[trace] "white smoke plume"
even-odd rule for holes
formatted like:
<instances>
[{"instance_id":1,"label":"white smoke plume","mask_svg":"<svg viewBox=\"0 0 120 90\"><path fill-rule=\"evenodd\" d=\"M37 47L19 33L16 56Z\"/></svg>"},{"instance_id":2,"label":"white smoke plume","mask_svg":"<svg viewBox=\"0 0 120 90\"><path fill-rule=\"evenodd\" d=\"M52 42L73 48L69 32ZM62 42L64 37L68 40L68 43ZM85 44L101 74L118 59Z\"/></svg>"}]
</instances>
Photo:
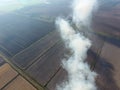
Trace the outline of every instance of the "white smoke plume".
<instances>
[{"instance_id":1,"label":"white smoke plume","mask_svg":"<svg viewBox=\"0 0 120 90\"><path fill-rule=\"evenodd\" d=\"M97 90L97 88L95 84L95 81L96 73L90 70L90 66L85 62L85 60L87 56L87 52L88 50L91 46L91 41L80 33L76 33L76 32L67 20L60 18L59 17L56 21L56 23L63 39L65 43L67 48L68 48L72 51L72 55L66 60L63 60L63 65L62 65L64 69L68 72L68 81L64 82L60 85L57 86L57 90ZM79 25L81 23L87 26L86 20L89 20L89 17L92 13L93 8L96 2L96 0L74 0L72 7L73 7L73 22L77 25ZM80 30L80 27L79 28Z\"/></svg>"},{"instance_id":2,"label":"white smoke plume","mask_svg":"<svg viewBox=\"0 0 120 90\"><path fill-rule=\"evenodd\" d=\"M93 9L94 10L96 10L98 5L97 6L97 1L95 0L74 0L72 4L73 14L73 21L77 26L81 24L81 23L87 25L89 24L91 19Z\"/></svg>"}]
</instances>

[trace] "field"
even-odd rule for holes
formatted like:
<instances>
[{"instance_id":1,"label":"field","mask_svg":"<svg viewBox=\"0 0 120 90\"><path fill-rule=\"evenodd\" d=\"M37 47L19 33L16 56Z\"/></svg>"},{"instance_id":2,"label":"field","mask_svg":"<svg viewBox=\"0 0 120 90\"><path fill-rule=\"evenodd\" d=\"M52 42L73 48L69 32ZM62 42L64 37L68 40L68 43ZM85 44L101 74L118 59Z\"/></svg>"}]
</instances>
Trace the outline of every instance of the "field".
<instances>
[{"instance_id":1,"label":"field","mask_svg":"<svg viewBox=\"0 0 120 90\"><path fill-rule=\"evenodd\" d=\"M45 86L48 82L49 84L49 82L58 71L60 67L61 59L63 58L64 54L63 52L65 51L64 48L64 44L60 42L58 43L52 48L41 57L32 65L28 68L26 72L28 72L30 75L31 76L38 82L42 85Z\"/></svg>"},{"instance_id":2,"label":"field","mask_svg":"<svg viewBox=\"0 0 120 90\"><path fill-rule=\"evenodd\" d=\"M28 47L14 56L11 60L21 68L25 69L27 67L33 63L31 62L35 62L37 58L38 59L40 56L44 55L44 53L48 51L50 48L54 47L55 44L60 41L60 36L57 31L54 31L50 33L43 38L33 44L29 47Z\"/></svg>"},{"instance_id":3,"label":"field","mask_svg":"<svg viewBox=\"0 0 120 90\"><path fill-rule=\"evenodd\" d=\"M19 73L24 75L24 74L35 82L34 85L38 84L39 85L47 90L55 90L57 84L59 84L65 80L67 80L67 73L61 66L61 62L65 57L66 59L66 52L68 55L69 51L69 50L66 49L58 31L56 30L55 25L55 20L58 15L64 16L66 18L70 18L68 17L70 16L66 17L70 12L67 5L70 2L64 2L64 0L60 0L61 3L55 2L57 1L52 1L53 3L47 6L41 5L39 5L23 8L17 11L12 12L8 14L3 15L2 13L0 16L0 50L0 54L4 55L12 65L16 67ZM99 0L100 6L100 8L93 14L92 21L91 30L89 31L84 31L83 29L83 33L90 39L92 43L92 47L88 50L88 55L86 59L86 62L88 62L90 67L92 71L94 71L98 73L98 75L96 79L96 84L98 88L98 90L119 90L120 86L120 72L119 68L120 62L119 60L120 56L120 21L120 1L118 0L111 0L107 1L101 0L100 2ZM4 63L0 57L0 66L3 62ZM58 8L53 8L56 7ZM62 15L60 14L63 13Z\"/></svg>"},{"instance_id":4,"label":"field","mask_svg":"<svg viewBox=\"0 0 120 90\"><path fill-rule=\"evenodd\" d=\"M0 22L0 27L1 25L0 30L1 30L0 37L0 47L1 51L3 51L8 57L12 57L19 52L24 49L31 45L31 44L35 42L50 32L56 29L55 28L53 25L53 23L50 23L37 20L27 18L13 14L9 14L9 15L0 16L1 21Z\"/></svg>"}]
</instances>

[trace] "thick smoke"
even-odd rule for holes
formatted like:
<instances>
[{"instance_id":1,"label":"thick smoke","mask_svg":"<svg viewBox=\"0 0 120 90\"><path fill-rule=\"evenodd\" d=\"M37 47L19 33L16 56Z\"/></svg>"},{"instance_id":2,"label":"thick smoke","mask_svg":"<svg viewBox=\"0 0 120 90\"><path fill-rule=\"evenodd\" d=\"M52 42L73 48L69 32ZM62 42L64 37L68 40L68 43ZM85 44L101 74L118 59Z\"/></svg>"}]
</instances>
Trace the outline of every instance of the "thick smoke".
<instances>
[{"instance_id":1,"label":"thick smoke","mask_svg":"<svg viewBox=\"0 0 120 90\"><path fill-rule=\"evenodd\" d=\"M87 25L90 23L90 22L93 10L96 10L97 8L97 1L95 0L74 0L72 4L73 14L73 21L78 27L81 23Z\"/></svg>"},{"instance_id":2,"label":"thick smoke","mask_svg":"<svg viewBox=\"0 0 120 90\"><path fill-rule=\"evenodd\" d=\"M56 21L56 23L63 39L65 43L67 48L69 48L72 52L72 54L67 60L63 60L63 65L62 65L64 69L68 72L68 81L64 82L60 85L57 86L57 90L97 90L97 88L95 84L95 80L96 74L95 72L91 71L89 66L85 61L85 60L87 56L87 52L88 50L91 46L91 41L80 33L76 33L76 32L67 20L60 18L59 17ZM73 22L74 22L76 26L81 24L87 25L86 21L88 22L93 10L95 3L96 5L96 0L74 0L72 7L73 7ZM80 26L79 27L79 29L82 29Z\"/></svg>"}]
</instances>

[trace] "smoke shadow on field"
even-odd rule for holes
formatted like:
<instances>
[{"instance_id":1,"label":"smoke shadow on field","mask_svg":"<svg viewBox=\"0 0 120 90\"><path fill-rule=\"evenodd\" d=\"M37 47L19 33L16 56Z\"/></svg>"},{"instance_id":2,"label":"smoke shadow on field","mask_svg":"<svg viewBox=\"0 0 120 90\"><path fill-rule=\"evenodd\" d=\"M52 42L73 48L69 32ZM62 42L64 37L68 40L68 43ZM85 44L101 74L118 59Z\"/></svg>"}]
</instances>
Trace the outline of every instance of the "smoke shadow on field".
<instances>
[{"instance_id":1,"label":"smoke shadow on field","mask_svg":"<svg viewBox=\"0 0 120 90\"><path fill-rule=\"evenodd\" d=\"M105 41L115 45L119 47L120 47L120 41L119 37L116 37L112 38L114 37L109 37L101 35L98 35L101 39Z\"/></svg>"},{"instance_id":2,"label":"smoke shadow on field","mask_svg":"<svg viewBox=\"0 0 120 90\"><path fill-rule=\"evenodd\" d=\"M108 62L104 59L103 58L99 58L97 61L96 65L94 70L97 72L98 76L96 82L98 86L99 89L97 90L120 90L117 85L113 76L113 74L114 68L112 64Z\"/></svg>"},{"instance_id":3,"label":"smoke shadow on field","mask_svg":"<svg viewBox=\"0 0 120 90\"><path fill-rule=\"evenodd\" d=\"M96 84L98 88L98 90L120 90L115 81L113 75L114 68L112 64L108 62L106 62L108 61L102 58L98 56L100 55L98 55L91 50L88 51L88 55L87 62L91 65L91 69L95 71L98 75L96 79Z\"/></svg>"}]
</instances>

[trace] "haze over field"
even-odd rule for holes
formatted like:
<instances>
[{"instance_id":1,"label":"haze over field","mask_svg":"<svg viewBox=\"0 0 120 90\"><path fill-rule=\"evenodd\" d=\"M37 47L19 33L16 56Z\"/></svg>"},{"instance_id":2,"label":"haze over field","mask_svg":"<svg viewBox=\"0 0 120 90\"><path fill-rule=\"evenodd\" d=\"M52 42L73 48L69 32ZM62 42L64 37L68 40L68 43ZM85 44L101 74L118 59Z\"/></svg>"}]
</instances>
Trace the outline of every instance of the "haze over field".
<instances>
[{"instance_id":1,"label":"haze over field","mask_svg":"<svg viewBox=\"0 0 120 90\"><path fill-rule=\"evenodd\" d=\"M51 4L46 0L0 0L0 12L8 12L12 11L17 10L24 7L38 4Z\"/></svg>"},{"instance_id":2,"label":"haze over field","mask_svg":"<svg viewBox=\"0 0 120 90\"><path fill-rule=\"evenodd\" d=\"M97 90L97 88L95 84L95 80L96 74L95 72L91 71L89 66L85 61L85 60L87 56L87 52L88 50L91 46L91 42L88 38L84 37L81 33L77 33L70 24L69 21L62 18L58 18L56 22L57 25L65 44L66 44L66 47L70 49L72 51L72 55L66 60L63 61L63 67L68 73L68 81L64 82L60 85L57 86L57 90ZM72 7L73 9L73 21L79 29L83 29L80 26L80 24L85 25L87 27L88 24L86 23L90 22L89 19L92 14L93 9L96 4L96 0L74 0L73 3Z\"/></svg>"}]
</instances>

